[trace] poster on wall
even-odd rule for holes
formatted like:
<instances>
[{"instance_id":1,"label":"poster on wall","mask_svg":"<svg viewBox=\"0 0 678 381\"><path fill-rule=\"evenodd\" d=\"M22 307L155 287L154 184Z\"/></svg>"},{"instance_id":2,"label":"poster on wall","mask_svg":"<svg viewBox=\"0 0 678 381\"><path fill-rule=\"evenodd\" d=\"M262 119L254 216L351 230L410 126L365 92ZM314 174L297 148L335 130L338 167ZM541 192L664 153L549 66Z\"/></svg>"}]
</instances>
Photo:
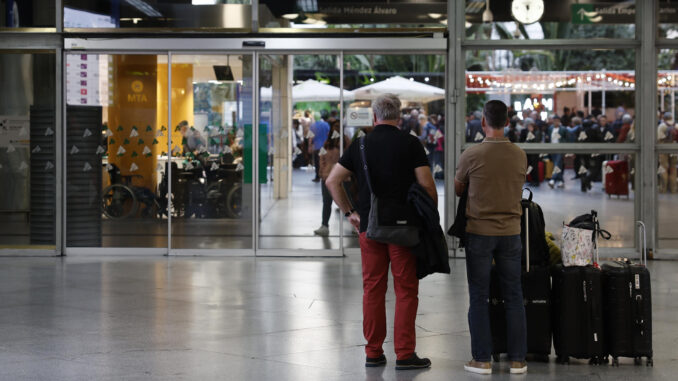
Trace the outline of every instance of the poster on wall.
<instances>
[{"instance_id":1,"label":"poster on wall","mask_svg":"<svg viewBox=\"0 0 678 381\"><path fill-rule=\"evenodd\" d=\"M67 105L93 106L102 106L108 104L108 77L106 56L101 56L94 54L73 54L67 55L66 64L66 81Z\"/></svg>"},{"instance_id":2,"label":"poster on wall","mask_svg":"<svg viewBox=\"0 0 678 381\"><path fill-rule=\"evenodd\" d=\"M11 154L16 148L23 147L29 148L30 143L29 131L30 127L30 120L29 116L10 116L0 115L0 148L8 149Z\"/></svg>"}]
</instances>

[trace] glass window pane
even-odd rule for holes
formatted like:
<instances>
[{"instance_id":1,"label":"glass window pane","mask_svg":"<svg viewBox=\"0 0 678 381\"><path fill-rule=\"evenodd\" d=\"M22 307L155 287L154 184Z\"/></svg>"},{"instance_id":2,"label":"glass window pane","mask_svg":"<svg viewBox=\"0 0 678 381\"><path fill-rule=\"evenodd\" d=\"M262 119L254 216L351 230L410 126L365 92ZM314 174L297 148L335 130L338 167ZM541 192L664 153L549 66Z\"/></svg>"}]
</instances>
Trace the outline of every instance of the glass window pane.
<instances>
[{"instance_id":1,"label":"glass window pane","mask_svg":"<svg viewBox=\"0 0 678 381\"><path fill-rule=\"evenodd\" d=\"M192 29L201 28L250 29L251 23L251 0L202 0L184 1L162 0L149 2L141 0L109 1L64 0L64 28L188 28Z\"/></svg>"},{"instance_id":2,"label":"glass window pane","mask_svg":"<svg viewBox=\"0 0 678 381\"><path fill-rule=\"evenodd\" d=\"M519 39L523 40L613 38L635 38L635 1L617 0L596 3L571 0L561 1L536 0L530 1L507 1L489 0L490 8L488 12L485 0L466 0L466 31L465 38L471 40L502 40Z\"/></svg>"},{"instance_id":3,"label":"glass window pane","mask_svg":"<svg viewBox=\"0 0 678 381\"><path fill-rule=\"evenodd\" d=\"M117 55L71 54L66 56L67 178L67 246L72 247L167 247L167 206L165 168L168 132L165 113L167 75L162 75L162 61L167 62L167 56L145 55Z\"/></svg>"},{"instance_id":4,"label":"glass window pane","mask_svg":"<svg viewBox=\"0 0 678 381\"><path fill-rule=\"evenodd\" d=\"M339 157L341 146L348 143L347 138L340 135L339 102L340 98L339 57L335 55L271 55L260 58L260 78L259 151L260 229L259 245L260 249L340 249L340 225L344 215L336 209L324 183L328 172Z\"/></svg>"},{"instance_id":5,"label":"glass window pane","mask_svg":"<svg viewBox=\"0 0 678 381\"><path fill-rule=\"evenodd\" d=\"M252 55L172 55L172 62L172 159L172 249L252 249L252 140L253 72ZM159 70L167 78L166 60ZM163 119L166 120L167 110L165 105Z\"/></svg>"},{"instance_id":6,"label":"glass window pane","mask_svg":"<svg viewBox=\"0 0 678 381\"><path fill-rule=\"evenodd\" d=\"M553 234L556 243L559 247L563 223L567 223L577 216L597 210L601 228L610 232L612 236L610 240L599 240L599 247L634 247L634 211L636 162L634 154L603 154L589 153L567 154L543 153L529 153L528 158L528 173L525 186L533 191L533 201L540 205L544 215L546 231Z\"/></svg>"},{"instance_id":7,"label":"glass window pane","mask_svg":"<svg viewBox=\"0 0 678 381\"><path fill-rule=\"evenodd\" d=\"M344 88L350 92L351 99L345 99L345 132L352 141L369 132L373 126L371 103L378 95L388 92L398 94L402 103L401 129L417 135L425 149L435 178L438 195L438 207L441 218L441 225L444 224L445 183L444 153L446 148L445 95L445 57L441 55L344 55ZM345 234L344 247L355 248L359 247L357 236ZM344 226L350 234L351 226Z\"/></svg>"},{"instance_id":8,"label":"glass window pane","mask_svg":"<svg viewBox=\"0 0 678 381\"><path fill-rule=\"evenodd\" d=\"M316 1L298 0L294 1L262 0L259 3L259 24L261 28L295 28L329 30L340 28L424 28L437 27L444 31L447 24L447 0L409 1L378 0L367 2L361 2L353 0L324 0Z\"/></svg>"},{"instance_id":9,"label":"glass window pane","mask_svg":"<svg viewBox=\"0 0 678 381\"><path fill-rule=\"evenodd\" d=\"M8 95L0 97L0 184L2 184L2 197L0 197L0 248L21 248L26 247L54 249L55 241L57 180L56 175L56 124L55 105L56 89L55 77L56 63L54 54L9 54L1 53L0 58L0 83Z\"/></svg>"},{"instance_id":10,"label":"glass window pane","mask_svg":"<svg viewBox=\"0 0 678 381\"><path fill-rule=\"evenodd\" d=\"M9 1L5 0L0 3L0 9L2 12L0 18L0 28L36 28L55 27L55 9L56 1L52 0L39 0L17 1L19 0Z\"/></svg>"},{"instance_id":11,"label":"glass window pane","mask_svg":"<svg viewBox=\"0 0 678 381\"><path fill-rule=\"evenodd\" d=\"M469 143L481 141L484 137L480 124L480 112L485 101L496 99L508 104L511 122L504 133L513 141L523 142L582 143L625 143L636 142L635 126L633 122L635 113L635 55L633 50L580 50L494 50L475 50L466 52L466 101L467 123L464 139Z\"/></svg>"},{"instance_id":12,"label":"glass window pane","mask_svg":"<svg viewBox=\"0 0 678 381\"><path fill-rule=\"evenodd\" d=\"M658 187L657 192L657 207L658 215L657 220L658 224L657 229L658 245L660 249L678 249L678 233L676 215L675 211L678 210L678 182L677 178L678 166L678 151L671 153L662 153L658 155L657 180Z\"/></svg>"}]
</instances>

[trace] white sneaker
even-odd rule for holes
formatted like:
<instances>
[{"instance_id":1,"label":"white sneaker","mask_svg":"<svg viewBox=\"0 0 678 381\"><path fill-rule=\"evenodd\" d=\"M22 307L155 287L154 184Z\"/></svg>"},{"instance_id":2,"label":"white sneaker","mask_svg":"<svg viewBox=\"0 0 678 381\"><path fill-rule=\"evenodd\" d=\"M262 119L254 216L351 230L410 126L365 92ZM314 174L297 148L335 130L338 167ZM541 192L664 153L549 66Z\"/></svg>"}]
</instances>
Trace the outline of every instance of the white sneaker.
<instances>
[{"instance_id":1,"label":"white sneaker","mask_svg":"<svg viewBox=\"0 0 678 381\"><path fill-rule=\"evenodd\" d=\"M315 230L314 229L314 234L316 235L323 236L325 237L329 235L329 229L327 226L321 225L322 226Z\"/></svg>"},{"instance_id":2,"label":"white sneaker","mask_svg":"<svg viewBox=\"0 0 678 381\"><path fill-rule=\"evenodd\" d=\"M557 186L559 188L564 188L564 182L562 181L558 181Z\"/></svg>"},{"instance_id":3,"label":"white sneaker","mask_svg":"<svg viewBox=\"0 0 678 381\"><path fill-rule=\"evenodd\" d=\"M510 374L523 374L527 373L527 363L523 361L521 362L516 361L512 361L511 364L510 370Z\"/></svg>"},{"instance_id":4,"label":"white sneaker","mask_svg":"<svg viewBox=\"0 0 678 381\"><path fill-rule=\"evenodd\" d=\"M491 374L492 372L491 362L480 362L473 360L464 365L464 369L469 372L473 373L482 374Z\"/></svg>"},{"instance_id":5,"label":"white sneaker","mask_svg":"<svg viewBox=\"0 0 678 381\"><path fill-rule=\"evenodd\" d=\"M555 181L553 180L549 180L548 184L551 189L553 189L555 184Z\"/></svg>"}]
</instances>

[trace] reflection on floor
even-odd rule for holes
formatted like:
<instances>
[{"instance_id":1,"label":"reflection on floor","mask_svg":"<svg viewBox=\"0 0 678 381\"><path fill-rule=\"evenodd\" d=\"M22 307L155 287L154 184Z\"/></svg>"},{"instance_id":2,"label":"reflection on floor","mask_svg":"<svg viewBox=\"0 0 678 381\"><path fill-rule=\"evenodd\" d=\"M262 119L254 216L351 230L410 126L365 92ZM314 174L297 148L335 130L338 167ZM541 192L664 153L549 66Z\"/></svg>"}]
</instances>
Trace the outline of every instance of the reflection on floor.
<instances>
[{"instance_id":1,"label":"reflection on floor","mask_svg":"<svg viewBox=\"0 0 678 381\"><path fill-rule=\"evenodd\" d=\"M463 372L463 364L471 357L467 318L468 301L464 260L452 261L452 275L435 274L421 281L417 322L417 353L431 358L433 364L430 370L396 372L392 330L394 305L393 287L389 284L387 300L389 330L384 348L388 361L387 367L366 369L364 365L364 343L361 319L361 268L358 255L340 259L170 258L0 258L0 379L5 380L277 380L303 381L408 380L467 380L481 379ZM678 369L678 331L675 324L678 313L678 300L672 291L678 288L678 262L651 262L655 367L633 366L631 359L623 359L620 367L590 366L583 360L574 360L567 366L555 364L553 354L549 363L530 362L526 380L674 380ZM494 371L509 379L507 362L494 363Z\"/></svg>"}]
</instances>

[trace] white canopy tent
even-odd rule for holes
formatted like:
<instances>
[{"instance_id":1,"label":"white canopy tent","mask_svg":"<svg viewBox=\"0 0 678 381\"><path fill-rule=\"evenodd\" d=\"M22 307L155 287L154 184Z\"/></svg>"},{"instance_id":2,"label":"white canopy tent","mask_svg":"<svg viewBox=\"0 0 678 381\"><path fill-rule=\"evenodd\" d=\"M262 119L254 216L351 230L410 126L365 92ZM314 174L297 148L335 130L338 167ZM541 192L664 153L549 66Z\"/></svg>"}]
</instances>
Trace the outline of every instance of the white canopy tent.
<instances>
[{"instance_id":1,"label":"white canopy tent","mask_svg":"<svg viewBox=\"0 0 678 381\"><path fill-rule=\"evenodd\" d=\"M401 100L426 103L437 100L444 99L445 94L445 90L434 86L404 78L400 76L395 76L379 82L378 82L353 90L354 99L365 100L372 100L385 93L392 93L398 96Z\"/></svg>"},{"instance_id":2,"label":"white canopy tent","mask_svg":"<svg viewBox=\"0 0 678 381\"><path fill-rule=\"evenodd\" d=\"M334 86L322 83L312 79L309 79L292 87L292 92L293 102L320 102L325 101L338 102L340 99L340 89ZM261 89L261 100L266 101L270 101L272 98L272 87L266 87ZM344 101L351 101L355 98L351 91L343 90Z\"/></svg>"}]
</instances>

